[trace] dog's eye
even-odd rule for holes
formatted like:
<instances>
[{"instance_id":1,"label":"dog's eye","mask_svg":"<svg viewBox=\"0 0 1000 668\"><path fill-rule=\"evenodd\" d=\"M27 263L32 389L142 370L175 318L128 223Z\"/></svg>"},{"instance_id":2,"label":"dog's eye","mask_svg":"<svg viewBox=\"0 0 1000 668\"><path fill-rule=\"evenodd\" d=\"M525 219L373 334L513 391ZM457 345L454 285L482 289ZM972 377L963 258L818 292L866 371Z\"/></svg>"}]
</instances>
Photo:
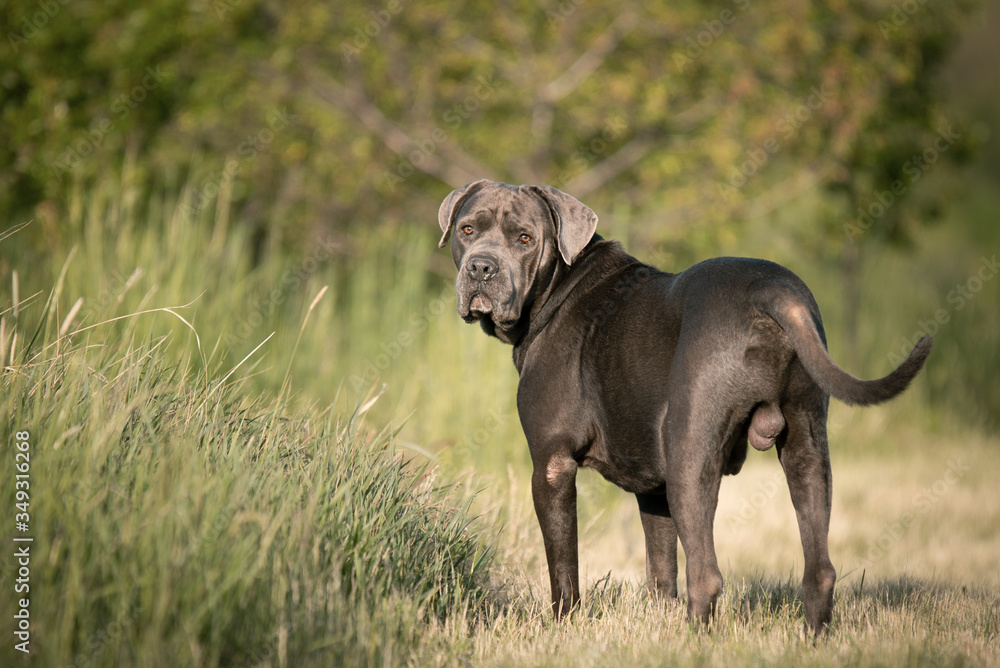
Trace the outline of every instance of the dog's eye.
<instances>
[{"instance_id":1,"label":"dog's eye","mask_svg":"<svg viewBox=\"0 0 1000 668\"><path fill-rule=\"evenodd\" d=\"M522 233L519 237L518 240L520 243L525 244L529 243L532 239L532 237L526 233Z\"/></svg>"},{"instance_id":2,"label":"dog's eye","mask_svg":"<svg viewBox=\"0 0 1000 668\"><path fill-rule=\"evenodd\" d=\"M461 227L461 229L462 233L468 236L472 234L473 232L473 227L470 225L465 225Z\"/></svg>"}]
</instances>

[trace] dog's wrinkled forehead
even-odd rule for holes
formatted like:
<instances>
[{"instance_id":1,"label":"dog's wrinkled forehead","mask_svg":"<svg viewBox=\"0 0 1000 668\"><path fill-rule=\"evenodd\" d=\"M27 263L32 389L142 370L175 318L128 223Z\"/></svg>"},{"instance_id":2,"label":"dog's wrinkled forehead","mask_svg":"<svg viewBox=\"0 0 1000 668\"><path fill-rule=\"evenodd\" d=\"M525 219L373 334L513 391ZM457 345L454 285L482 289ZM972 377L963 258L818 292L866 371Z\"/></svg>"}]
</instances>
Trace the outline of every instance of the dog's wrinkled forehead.
<instances>
[{"instance_id":1,"label":"dog's wrinkled forehead","mask_svg":"<svg viewBox=\"0 0 1000 668\"><path fill-rule=\"evenodd\" d=\"M539 222L552 221L548 208L538 195L528 188L500 183L493 183L471 194L454 216L456 221L471 215L502 223L511 219L519 221L533 219Z\"/></svg>"}]
</instances>

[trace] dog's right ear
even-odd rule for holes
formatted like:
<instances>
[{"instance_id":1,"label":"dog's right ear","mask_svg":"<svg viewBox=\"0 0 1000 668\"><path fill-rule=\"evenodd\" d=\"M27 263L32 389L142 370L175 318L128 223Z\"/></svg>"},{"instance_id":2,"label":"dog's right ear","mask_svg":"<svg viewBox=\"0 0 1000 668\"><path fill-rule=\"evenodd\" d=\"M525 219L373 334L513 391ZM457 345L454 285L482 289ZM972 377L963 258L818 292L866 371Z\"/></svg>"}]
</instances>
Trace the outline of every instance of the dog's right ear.
<instances>
[{"instance_id":1,"label":"dog's right ear","mask_svg":"<svg viewBox=\"0 0 1000 668\"><path fill-rule=\"evenodd\" d=\"M438 245L442 249L447 243L454 227L455 217L468 197L490 182L488 179L481 179L452 191L441 204L438 214L439 225L442 231L442 236Z\"/></svg>"}]
</instances>

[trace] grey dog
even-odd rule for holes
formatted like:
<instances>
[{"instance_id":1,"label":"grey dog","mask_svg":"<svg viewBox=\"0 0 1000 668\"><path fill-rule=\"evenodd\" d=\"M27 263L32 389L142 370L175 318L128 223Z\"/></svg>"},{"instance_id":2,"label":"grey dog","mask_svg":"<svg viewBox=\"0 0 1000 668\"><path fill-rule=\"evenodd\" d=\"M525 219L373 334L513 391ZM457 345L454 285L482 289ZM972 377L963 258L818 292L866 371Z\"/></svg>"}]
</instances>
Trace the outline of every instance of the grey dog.
<instances>
[{"instance_id":1,"label":"grey dog","mask_svg":"<svg viewBox=\"0 0 1000 668\"><path fill-rule=\"evenodd\" d=\"M775 446L796 512L805 559L803 593L806 623L819 635L831 621L836 573L827 547L832 481L826 429L829 396L853 405L875 405L901 393L921 368L932 346L931 337L922 338L898 368L880 380L862 381L842 370L829 356L819 309L807 286L788 269L766 260L739 258L708 259L676 275L660 271L629 256L619 244L596 235L597 215L580 201L552 187L517 186L480 179L450 193L439 208L442 248L452 236L451 250L457 269L458 312L466 322L478 321L485 332L513 346L513 360L520 376L516 403L533 462L532 495L545 546L554 615L560 617L580 601L575 477L579 466L589 467L637 498L645 539L648 588L666 597L677 597L677 538L687 555L687 609L690 620L708 623L723 585L714 546L713 525L722 475L739 473L750 445L761 451Z\"/></svg>"}]
</instances>

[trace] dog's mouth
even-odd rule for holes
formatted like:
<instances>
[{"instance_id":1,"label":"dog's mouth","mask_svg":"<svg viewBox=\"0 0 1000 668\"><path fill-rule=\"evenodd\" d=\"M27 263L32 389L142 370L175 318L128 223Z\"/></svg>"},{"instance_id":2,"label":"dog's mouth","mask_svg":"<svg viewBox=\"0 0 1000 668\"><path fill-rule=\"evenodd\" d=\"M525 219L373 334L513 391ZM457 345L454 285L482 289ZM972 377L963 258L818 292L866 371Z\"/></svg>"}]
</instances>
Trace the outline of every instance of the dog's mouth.
<instances>
[{"instance_id":1,"label":"dog's mouth","mask_svg":"<svg viewBox=\"0 0 1000 668\"><path fill-rule=\"evenodd\" d=\"M470 305L470 314L474 314L479 317L492 314L493 312L493 304L488 298L481 294L477 294L473 296Z\"/></svg>"},{"instance_id":2,"label":"dog's mouth","mask_svg":"<svg viewBox=\"0 0 1000 668\"><path fill-rule=\"evenodd\" d=\"M492 301L487 297L479 293L476 293L471 296L467 296L459 299L459 314L465 322L470 323L475 322L492 315L494 309Z\"/></svg>"},{"instance_id":3,"label":"dog's mouth","mask_svg":"<svg viewBox=\"0 0 1000 668\"><path fill-rule=\"evenodd\" d=\"M504 318L502 313L498 312L491 298L481 293L476 293L464 300L467 306L459 313L465 322L472 323L486 319L490 320L497 329L508 330L514 327L517 323L516 319Z\"/></svg>"}]
</instances>

